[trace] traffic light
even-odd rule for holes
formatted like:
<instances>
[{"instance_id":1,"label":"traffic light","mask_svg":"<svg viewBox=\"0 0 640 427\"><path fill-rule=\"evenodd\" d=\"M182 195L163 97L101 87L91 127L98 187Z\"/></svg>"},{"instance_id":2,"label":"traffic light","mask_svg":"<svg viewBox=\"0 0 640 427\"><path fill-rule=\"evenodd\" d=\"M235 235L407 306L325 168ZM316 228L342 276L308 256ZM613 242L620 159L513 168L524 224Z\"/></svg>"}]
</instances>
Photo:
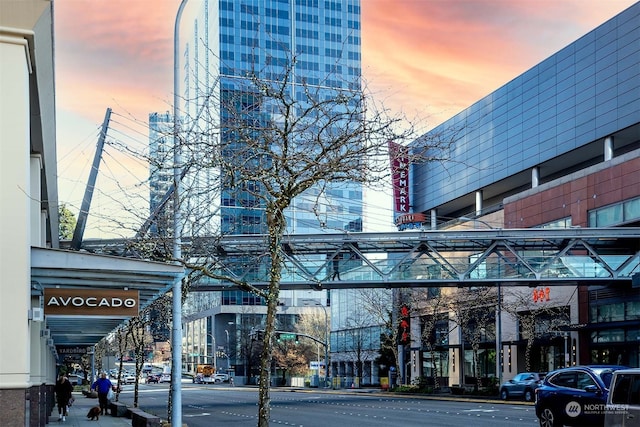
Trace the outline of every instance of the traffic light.
<instances>
[{"instance_id":1,"label":"traffic light","mask_svg":"<svg viewBox=\"0 0 640 427\"><path fill-rule=\"evenodd\" d=\"M277 342L281 342L281 333L276 332L274 335L275 338Z\"/></svg>"}]
</instances>

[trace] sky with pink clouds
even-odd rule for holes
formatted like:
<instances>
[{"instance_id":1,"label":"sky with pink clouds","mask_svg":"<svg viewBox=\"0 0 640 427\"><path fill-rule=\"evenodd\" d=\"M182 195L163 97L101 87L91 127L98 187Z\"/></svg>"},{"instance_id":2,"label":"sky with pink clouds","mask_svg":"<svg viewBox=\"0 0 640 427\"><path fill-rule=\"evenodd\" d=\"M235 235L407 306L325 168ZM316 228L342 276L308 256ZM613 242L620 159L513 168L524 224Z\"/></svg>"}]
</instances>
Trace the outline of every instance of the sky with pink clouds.
<instances>
[{"instance_id":1,"label":"sky with pink clouds","mask_svg":"<svg viewBox=\"0 0 640 427\"><path fill-rule=\"evenodd\" d=\"M426 118L426 128L433 127L501 86L633 4L635 0L361 0L362 22L362 57L363 75L370 89L390 110ZM132 133L139 133L128 121L147 122L149 112L171 110L173 83L173 27L180 0L55 0L54 5L59 198L76 211L80 203L99 128L107 107L111 107L122 123L121 130L131 125ZM108 195L104 194L101 203L108 204ZM137 138L144 143L145 135L138 134ZM118 172L112 171L114 181Z\"/></svg>"}]
</instances>

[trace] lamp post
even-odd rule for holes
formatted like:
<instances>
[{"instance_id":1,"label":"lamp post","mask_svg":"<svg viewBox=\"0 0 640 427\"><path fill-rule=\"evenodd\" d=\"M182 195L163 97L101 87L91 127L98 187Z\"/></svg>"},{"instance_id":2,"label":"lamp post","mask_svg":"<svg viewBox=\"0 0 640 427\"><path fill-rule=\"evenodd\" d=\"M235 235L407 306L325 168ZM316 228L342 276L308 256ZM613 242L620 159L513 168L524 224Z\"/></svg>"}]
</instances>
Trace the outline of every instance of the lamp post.
<instances>
[{"instance_id":1,"label":"lamp post","mask_svg":"<svg viewBox=\"0 0 640 427\"><path fill-rule=\"evenodd\" d=\"M214 336L212 335L214 334L207 333L208 336L211 337L212 341L211 352L212 350L213 365L215 370L217 371L218 368L216 350L216 341Z\"/></svg>"},{"instance_id":2,"label":"lamp post","mask_svg":"<svg viewBox=\"0 0 640 427\"><path fill-rule=\"evenodd\" d=\"M173 258L178 261L181 257L180 219L179 215L180 177L181 173L180 168L181 157L177 138L178 126L179 55L179 26L183 11L188 0L182 0L176 15L174 27L174 77L173 88L174 92L173 101L173 131L174 183L173 230L174 234L173 249ZM182 279L175 279L172 290L172 350L172 368L171 387L172 391L171 398L172 405L171 418L171 427L182 427L181 371L182 337L182 311L181 307L182 287Z\"/></svg>"},{"instance_id":3,"label":"lamp post","mask_svg":"<svg viewBox=\"0 0 640 427\"><path fill-rule=\"evenodd\" d=\"M226 346L227 366L227 374L229 374L230 370L230 359L229 354L230 350L229 331L225 329L226 337L227 342L226 340L227 345Z\"/></svg>"},{"instance_id":4,"label":"lamp post","mask_svg":"<svg viewBox=\"0 0 640 427\"><path fill-rule=\"evenodd\" d=\"M497 283L497 294L496 317L496 372L498 380L498 388L502 383L502 369L503 365L502 360L502 352L501 329L501 285L499 280ZM476 218L472 218L464 216L457 218L461 221L469 221L482 223L490 229L494 229L496 228L485 221Z\"/></svg>"}]
</instances>

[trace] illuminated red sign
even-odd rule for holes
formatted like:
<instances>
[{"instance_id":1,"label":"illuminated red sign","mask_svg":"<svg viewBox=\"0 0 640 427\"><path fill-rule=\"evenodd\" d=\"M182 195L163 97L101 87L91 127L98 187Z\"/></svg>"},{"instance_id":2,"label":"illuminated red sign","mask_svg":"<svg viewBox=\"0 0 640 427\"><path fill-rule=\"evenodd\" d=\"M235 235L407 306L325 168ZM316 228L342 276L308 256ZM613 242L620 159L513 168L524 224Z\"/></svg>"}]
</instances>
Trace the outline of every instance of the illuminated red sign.
<instances>
[{"instance_id":1,"label":"illuminated red sign","mask_svg":"<svg viewBox=\"0 0 640 427\"><path fill-rule=\"evenodd\" d=\"M533 290L533 293L532 297L533 301L537 303L540 302L550 301L550 290L549 286L544 288L537 288Z\"/></svg>"},{"instance_id":2,"label":"illuminated red sign","mask_svg":"<svg viewBox=\"0 0 640 427\"><path fill-rule=\"evenodd\" d=\"M392 180L394 199L394 212L403 214L409 213L410 209L409 190L409 165L408 148L396 143L389 141L389 152L391 164Z\"/></svg>"},{"instance_id":3,"label":"illuminated red sign","mask_svg":"<svg viewBox=\"0 0 640 427\"><path fill-rule=\"evenodd\" d=\"M410 344L411 340L410 329L410 312L409 307L404 303L400 308L399 336L398 338L401 345L405 345Z\"/></svg>"}]
</instances>

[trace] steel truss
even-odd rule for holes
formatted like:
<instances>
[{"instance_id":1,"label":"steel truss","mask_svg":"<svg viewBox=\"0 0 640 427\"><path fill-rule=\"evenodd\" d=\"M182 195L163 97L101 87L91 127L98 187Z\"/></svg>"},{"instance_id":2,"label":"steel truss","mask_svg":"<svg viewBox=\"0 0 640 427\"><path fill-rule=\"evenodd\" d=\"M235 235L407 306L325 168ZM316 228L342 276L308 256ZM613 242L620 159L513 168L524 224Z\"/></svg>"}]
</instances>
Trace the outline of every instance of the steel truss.
<instances>
[{"instance_id":1,"label":"steel truss","mask_svg":"<svg viewBox=\"0 0 640 427\"><path fill-rule=\"evenodd\" d=\"M298 289L373 288L380 287L391 288L461 286L491 286L508 283L515 286L536 286L542 283L547 285L631 283L633 274L640 274L640 228L611 228L446 230L406 231L402 232L289 235L283 238L281 246L285 259L281 289ZM220 271L258 287L266 287L268 266L266 235L229 235L215 238L183 238L184 252L195 258L206 259ZM200 277L195 280L192 287L193 291L233 290L234 285L210 278ZM100 246L113 248L115 241L86 241L85 245L97 251Z\"/></svg>"}]
</instances>

